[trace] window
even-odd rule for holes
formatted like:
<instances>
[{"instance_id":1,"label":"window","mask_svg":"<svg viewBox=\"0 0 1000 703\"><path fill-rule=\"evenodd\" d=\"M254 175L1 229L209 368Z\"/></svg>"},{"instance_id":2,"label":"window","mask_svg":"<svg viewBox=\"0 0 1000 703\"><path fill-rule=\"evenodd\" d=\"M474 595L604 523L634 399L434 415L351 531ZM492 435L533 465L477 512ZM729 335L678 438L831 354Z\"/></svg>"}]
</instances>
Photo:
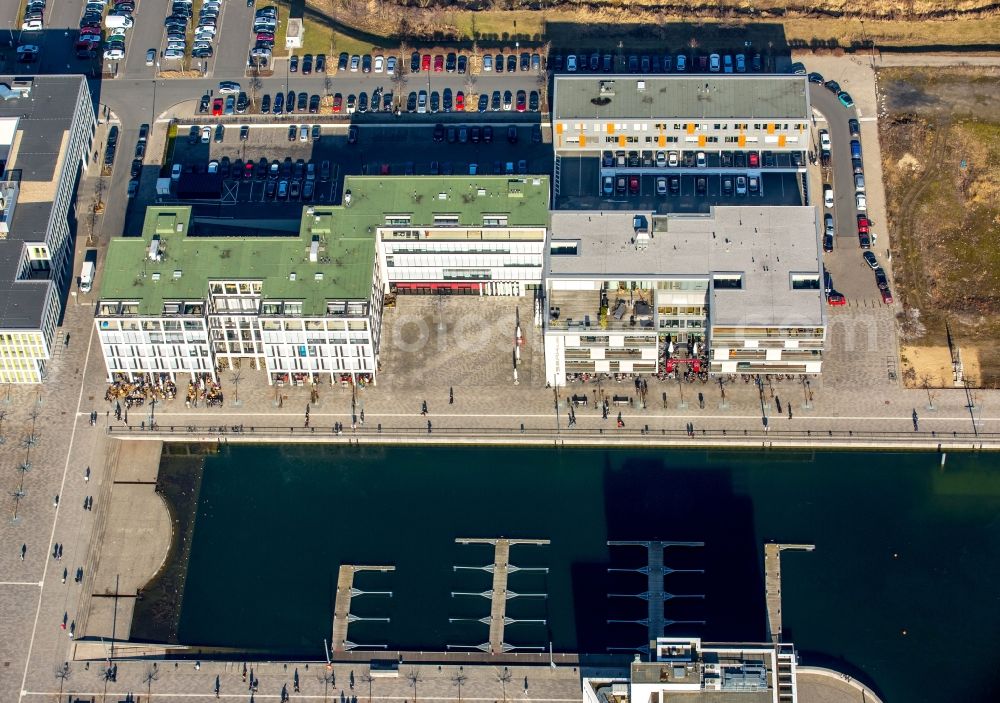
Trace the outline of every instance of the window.
<instances>
[{"instance_id":1,"label":"window","mask_svg":"<svg viewBox=\"0 0 1000 703\"><path fill-rule=\"evenodd\" d=\"M291 300L284 303L283 311L284 315L291 316L300 316L302 313L302 302L298 301L292 302Z\"/></svg>"},{"instance_id":2,"label":"window","mask_svg":"<svg viewBox=\"0 0 1000 703\"><path fill-rule=\"evenodd\" d=\"M791 276L791 288L797 290L818 290L820 286L819 274L793 274Z\"/></svg>"},{"instance_id":3,"label":"window","mask_svg":"<svg viewBox=\"0 0 1000 703\"><path fill-rule=\"evenodd\" d=\"M459 219L458 215L434 215L434 226L459 226Z\"/></svg>"},{"instance_id":4,"label":"window","mask_svg":"<svg viewBox=\"0 0 1000 703\"><path fill-rule=\"evenodd\" d=\"M715 289L742 289L742 274L713 274L713 285Z\"/></svg>"},{"instance_id":5,"label":"window","mask_svg":"<svg viewBox=\"0 0 1000 703\"><path fill-rule=\"evenodd\" d=\"M404 215L394 214L392 215L386 215L385 219L386 225L395 226L402 225L406 226L411 224L411 215Z\"/></svg>"},{"instance_id":6,"label":"window","mask_svg":"<svg viewBox=\"0 0 1000 703\"><path fill-rule=\"evenodd\" d=\"M507 215L484 215L483 224L484 227L505 227L508 223L508 219Z\"/></svg>"},{"instance_id":7,"label":"window","mask_svg":"<svg viewBox=\"0 0 1000 703\"><path fill-rule=\"evenodd\" d=\"M550 254L553 256L574 256L579 254L579 241L552 241L550 245Z\"/></svg>"}]
</instances>

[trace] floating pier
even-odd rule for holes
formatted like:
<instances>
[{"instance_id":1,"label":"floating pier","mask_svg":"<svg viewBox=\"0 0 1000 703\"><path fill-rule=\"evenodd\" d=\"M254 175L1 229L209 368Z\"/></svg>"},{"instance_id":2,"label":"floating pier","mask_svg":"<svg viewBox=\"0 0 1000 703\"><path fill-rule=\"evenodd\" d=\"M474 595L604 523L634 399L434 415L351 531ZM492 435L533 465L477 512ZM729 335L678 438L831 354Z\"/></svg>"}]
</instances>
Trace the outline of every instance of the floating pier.
<instances>
[{"instance_id":1,"label":"floating pier","mask_svg":"<svg viewBox=\"0 0 1000 703\"><path fill-rule=\"evenodd\" d=\"M781 584L781 563L780 558L781 552L786 550L805 551L810 552L815 550L814 544L766 543L764 547L765 557L765 579L766 601L768 620L768 637L776 644L781 643L782 631Z\"/></svg>"},{"instance_id":2,"label":"floating pier","mask_svg":"<svg viewBox=\"0 0 1000 703\"><path fill-rule=\"evenodd\" d=\"M515 649L503 641L505 626L516 622L536 622L514 620L506 616L506 603L508 599L518 597L537 597L546 598L547 594L514 593L506 588L509 574L521 570L543 571L547 573L547 568L523 568L509 564L510 548L515 545L531 545L542 546L550 544L550 540L537 539L471 538L456 538L456 543L465 545L486 544L494 546L494 560L492 564L481 567L469 567L455 566L454 570L465 569L479 569L493 573L492 590L480 592L453 592L452 595L467 595L480 596L491 600L491 611L488 619L484 618L479 621L489 623L489 642L476 647L493 655L504 653Z\"/></svg>"},{"instance_id":3,"label":"floating pier","mask_svg":"<svg viewBox=\"0 0 1000 703\"><path fill-rule=\"evenodd\" d=\"M373 595L392 596L392 591L364 591L353 586L355 574L362 571L390 572L395 570L395 566L379 565L344 565L340 566L338 576L337 589L335 601L331 644L333 652L343 652L360 646L347 639L348 633L348 627L351 622L368 621L389 622L389 618L361 617L351 614L350 610L352 598L363 595Z\"/></svg>"},{"instance_id":4,"label":"floating pier","mask_svg":"<svg viewBox=\"0 0 1000 703\"><path fill-rule=\"evenodd\" d=\"M625 571L643 573L647 576L647 591L635 594L609 594L609 597L635 597L648 601L648 617L640 620L609 620L608 622L630 623L646 625L648 634L647 640L651 641L663 636L666 625L681 621L666 620L664 616L664 601L674 598L702 598L705 596L680 596L664 592L664 576L670 573L679 573L684 572L703 573L702 569L682 570L673 569L664 565L664 550L669 547L704 547L704 542L642 541L609 541L607 546L640 546L647 549L647 566L633 569L609 568L609 572Z\"/></svg>"}]
</instances>

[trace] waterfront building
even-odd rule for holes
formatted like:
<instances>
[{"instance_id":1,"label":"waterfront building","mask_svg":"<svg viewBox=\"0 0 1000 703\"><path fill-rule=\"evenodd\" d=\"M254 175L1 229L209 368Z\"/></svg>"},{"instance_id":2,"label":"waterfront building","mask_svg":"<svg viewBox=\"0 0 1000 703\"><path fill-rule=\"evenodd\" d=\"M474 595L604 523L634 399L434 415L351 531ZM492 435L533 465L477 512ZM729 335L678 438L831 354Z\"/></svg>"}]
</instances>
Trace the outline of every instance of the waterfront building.
<instances>
[{"instance_id":1,"label":"waterfront building","mask_svg":"<svg viewBox=\"0 0 1000 703\"><path fill-rule=\"evenodd\" d=\"M741 150L765 151L774 156L774 163L708 162L706 168L766 168L770 171L797 171L806 168L802 156L810 147L811 114L807 76L767 74L700 75L670 74L666 75L562 74L554 76L552 120L553 146L557 158L564 156L598 156L605 150L627 158L632 151L674 150L714 152ZM607 168L625 168L638 174L643 169L670 166L643 161L616 161ZM679 163L672 168L696 165Z\"/></svg>"},{"instance_id":2,"label":"waterfront building","mask_svg":"<svg viewBox=\"0 0 1000 703\"><path fill-rule=\"evenodd\" d=\"M648 212L608 211L554 211L551 216L549 249L546 257L544 335L547 383L560 386L578 375L651 373L680 370L757 374L780 373L819 374L827 329L822 288L823 272L815 207L714 207L707 213L660 215Z\"/></svg>"},{"instance_id":3,"label":"waterfront building","mask_svg":"<svg viewBox=\"0 0 1000 703\"><path fill-rule=\"evenodd\" d=\"M297 237L283 234L220 236L192 222L191 207L148 207L141 237L118 238L110 242L100 294L96 323L109 381L119 377L217 378L220 371L239 368L265 370L269 384L299 384L318 381L374 381L378 365L384 281L374 253L375 242L366 220L356 218L342 207L304 207Z\"/></svg>"},{"instance_id":4,"label":"waterfront building","mask_svg":"<svg viewBox=\"0 0 1000 703\"><path fill-rule=\"evenodd\" d=\"M424 176L346 177L343 206L357 218L367 220L376 237L379 268L385 272L387 292L399 294L523 295L540 287L550 200L548 176L476 176Z\"/></svg>"},{"instance_id":5,"label":"waterfront building","mask_svg":"<svg viewBox=\"0 0 1000 703\"><path fill-rule=\"evenodd\" d=\"M94 108L84 76L34 76L19 78L0 76L0 383L39 383L46 378L46 363L52 358L63 304L72 277L73 257L72 207L76 185L82 169L86 170L96 125Z\"/></svg>"},{"instance_id":6,"label":"waterfront building","mask_svg":"<svg viewBox=\"0 0 1000 703\"><path fill-rule=\"evenodd\" d=\"M713 703L794 703L797 699L796 673L797 657L793 646L788 644L728 643L703 643L699 638L661 637L650 643L651 661L643 661L638 654L629 667L627 676L584 676L583 681L583 703L664 703L681 700L690 702L709 701Z\"/></svg>"}]
</instances>

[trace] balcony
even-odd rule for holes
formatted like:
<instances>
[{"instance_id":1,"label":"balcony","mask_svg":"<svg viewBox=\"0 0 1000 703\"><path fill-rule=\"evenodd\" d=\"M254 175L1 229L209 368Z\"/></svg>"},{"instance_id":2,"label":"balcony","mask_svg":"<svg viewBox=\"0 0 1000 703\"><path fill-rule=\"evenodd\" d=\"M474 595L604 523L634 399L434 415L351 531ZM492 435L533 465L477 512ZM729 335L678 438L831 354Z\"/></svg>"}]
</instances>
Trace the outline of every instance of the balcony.
<instances>
[{"instance_id":1,"label":"balcony","mask_svg":"<svg viewBox=\"0 0 1000 703\"><path fill-rule=\"evenodd\" d=\"M551 291L549 297L548 327L552 329L573 330L626 330L655 329L654 309L651 303L653 291L647 290L628 291L619 289L611 291Z\"/></svg>"}]
</instances>

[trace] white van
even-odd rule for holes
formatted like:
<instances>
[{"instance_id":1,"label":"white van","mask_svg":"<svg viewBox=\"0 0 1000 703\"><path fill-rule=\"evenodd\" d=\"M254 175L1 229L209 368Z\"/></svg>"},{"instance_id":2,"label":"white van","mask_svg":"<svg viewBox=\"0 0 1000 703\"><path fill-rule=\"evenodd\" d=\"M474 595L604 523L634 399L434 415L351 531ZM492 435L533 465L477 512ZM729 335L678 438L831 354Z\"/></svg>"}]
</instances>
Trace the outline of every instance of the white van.
<instances>
[{"instance_id":1,"label":"white van","mask_svg":"<svg viewBox=\"0 0 1000 703\"><path fill-rule=\"evenodd\" d=\"M133 21L131 17L116 15L108 15L105 19L105 27L111 29L130 29L133 25Z\"/></svg>"},{"instance_id":2,"label":"white van","mask_svg":"<svg viewBox=\"0 0 1000 703\"><path fill-rule=\"evenodd\" d=\"M79 288L82 293L88 293L92 288L96 266L92 261L88 260L84 262L81 272Z\"/></svg>"}]
</instances>

